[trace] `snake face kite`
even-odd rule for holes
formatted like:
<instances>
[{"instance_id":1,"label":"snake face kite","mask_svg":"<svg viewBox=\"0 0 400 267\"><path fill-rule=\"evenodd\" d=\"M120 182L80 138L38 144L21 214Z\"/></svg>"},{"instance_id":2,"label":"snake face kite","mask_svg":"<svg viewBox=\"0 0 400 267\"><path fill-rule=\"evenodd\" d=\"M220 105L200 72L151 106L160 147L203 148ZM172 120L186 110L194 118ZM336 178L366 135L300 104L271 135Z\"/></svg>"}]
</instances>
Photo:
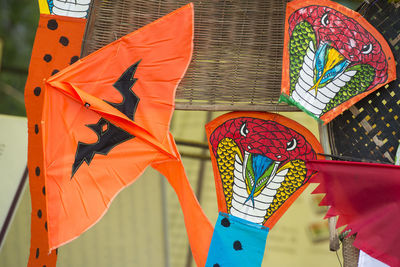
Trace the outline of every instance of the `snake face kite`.
<instances>
[{"instance_id":1,"label":"snake face kite","mask_svg":"<svg viewBox=\"0 0 400 267\"><path fill-rule=\"evenodd\" d=\"M290 205L304 189L307 182L312 173L306 170L305 163L306 159L317 159L317 153L322 151L316 138L305 128L293 121L277 114L250 112L235 112L220 117L210 123L206 126L214 169L220 211L228 213L240 218L256 223L264 225L271 228L274 224Z\"/></svg>"},{"instance_id":2,"label":"snake face kite","mask_svg":"<svg viewBox=\"0 0 400 267\"><path fill-rule=\"evenodd\" d=\"M294 1L289 3L287 7L282 82L282 93L281 100L297 106L318 120L322 120L327 123L343 111L362 98L395 78L395 64L393 56L387 43L377 30L372 27L368 22L357 13L338 4L324 0L313 3L309 1Z\"/></svg>"}]
</instances>

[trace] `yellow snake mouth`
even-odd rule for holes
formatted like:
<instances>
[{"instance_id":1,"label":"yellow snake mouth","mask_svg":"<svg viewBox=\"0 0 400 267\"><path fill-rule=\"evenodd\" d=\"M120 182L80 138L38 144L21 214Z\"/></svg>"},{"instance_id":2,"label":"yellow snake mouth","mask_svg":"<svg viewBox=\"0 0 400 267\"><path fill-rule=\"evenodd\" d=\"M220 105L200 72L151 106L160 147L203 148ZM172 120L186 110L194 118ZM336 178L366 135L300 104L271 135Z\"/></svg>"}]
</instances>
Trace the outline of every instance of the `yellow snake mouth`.
<instances>
[{"instance_id":1,"label":"yellow snake mouth","mask_svg":"<svg viewBox=\"0 0 400 267\"><path fill-rule=\"evenodd\" d=\"M258 170L259 176L257 180L250 176L258 171L252 168L261 160L251 160L252 154L246 151L243 157L236 143L231 138L226 138L219 143L217 151L217 162L222 182L228 213L233 215L259 224L263 224L286 201L296 190L302 186L306 176L306 170L304 161L299 159L295 159L285 163L281 166L281 162L277 161L273 161L266 167Z\"/></svg>"}]
</instances>

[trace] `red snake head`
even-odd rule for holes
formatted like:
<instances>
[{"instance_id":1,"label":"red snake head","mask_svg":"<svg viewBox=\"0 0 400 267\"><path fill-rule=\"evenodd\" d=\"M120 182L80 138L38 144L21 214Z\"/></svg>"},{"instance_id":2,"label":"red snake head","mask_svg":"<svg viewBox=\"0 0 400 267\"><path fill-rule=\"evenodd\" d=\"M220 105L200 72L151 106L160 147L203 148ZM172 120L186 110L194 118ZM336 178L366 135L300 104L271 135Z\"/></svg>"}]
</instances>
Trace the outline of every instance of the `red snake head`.
<instances>
[{"instance_id":1,"label":"red snake head","mask_svg":"<svg viewBox=\"0 0 400 267\"><path fill-rule=\"evenodd\" d=\"M373 35L369 32L355 20L334 9L324 6L311 5L300 9L293 13L289 20L289 35L291 35L296 25L304 21L310 23L316 35L316 43L318 48L323 43L327 43L338 51L345 59L349 61L347 68L361 64L367 64L371 66L375 69L375 76L373 81L368 88L369 89L379 83L383 83L387 78L387 72L388 66L385 55L379 42L375 39Z\"/></svg>"},{"instance_id":2,"label":"red snake head","mask_svg":"<svg viewBox=\"0 0 400 267\"><path fill-rule=\"evenodd\" d=\"M274 121L247 117L241 117L228 120L214 130L210 137L211 146L221 175L226 201L231 214L258 223L262 223L292 194L307 181L311 174L306 172L305 163L306 159L316 159L316 154L307 140L299 133Z\"/></svg>"},{"instance_id":3,"label":"red snake head","mask_svg":"<svg viewBox=\"0 0 400 267\"><path fill-rule=\"evenodd\" d=\"M288 3L287 8L287 32L285 32L285 44L283 62L283 79L281 100L297 106L318 120L328 122L363 97L395 78L395 62L389 46L381 34L371 25L357 13L338 4L327 0L321 0L319 5L309 5L307 1L295 0Z\"/></svg>"},{"instance_id":4,"label":"red snake head","mask_svg":"<svg viewBox=\"0 0 400 267\"><path fill-rule=\"evenodd\" d=\"M215 154L220 141L225 138L232 138L238 146L242 155L246 153L263 155L274 161L278 161L284 164L291 160L298 159L305 161L306 159L317 158L311 146L302 135L291 129L276 122L263 120L262 119L241 117L241 118L233 119L229 120L215 130L211 138L211 142L214 154Z\"/></svg>"}]
</instances>

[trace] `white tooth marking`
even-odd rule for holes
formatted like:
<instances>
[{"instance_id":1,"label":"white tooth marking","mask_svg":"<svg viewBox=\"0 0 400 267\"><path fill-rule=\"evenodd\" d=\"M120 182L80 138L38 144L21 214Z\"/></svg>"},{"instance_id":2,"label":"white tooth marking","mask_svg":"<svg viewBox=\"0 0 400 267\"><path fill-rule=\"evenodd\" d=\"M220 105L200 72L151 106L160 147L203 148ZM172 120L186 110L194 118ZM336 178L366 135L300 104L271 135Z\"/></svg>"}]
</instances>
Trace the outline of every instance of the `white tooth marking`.
<instances>
[{"instance_id":1,"label":"white tooth marking","mask_svg":"<svg viewBox=\"0 0 400 267\"><path fill-rule=\"evenodd\" d=\"M249 221L254 222L252 223L262 224L264 217L261 217L251 216L246 213L247 209L244 210L244 212L240 211L238 211L233 205L230 213L235 216Z\"/></svg>"},{"instance_id":2,"label":"white tooth marking","mask_svg":"<svg viewBox=\"0 0 400 267\"><path fill-rule=\"evenodd\" d=\"M288 168L276 174L276 172L280 162L276 162L273 171L272 171L270 180L258 196L254 196L254 207L251 199L246 200L249 196L244 179L244 173L239 171L240 169L244 171L249 157L249 153L245 151L244 164L236 154L235 159L235 164L234 177L232 201L232 206L229 212L234 216L251 221L255 223L262 224L267 210L270 206L276 194L279 187L284 180L288 170ZM250 183L254 183L252 178Z\"/></svg>"},{"instance_id":3,"label":"white tooth marking","mask_svg":"<svg viewBox=\"0 0 400 267\"><path fill-rule=\"evenodd\" d=\"M53 3L54 5L52 9L52 13L56 15L66 16L78 18L82 18L86 17L88 12L91 0L54 0Z\"/></svg>"},{"instance_id":4,"label":"white tooth marking","mask_svg":"<svg viewBox=\"0 0 400 267\"><path fill-rule=\"evenodd\" d=\"M280 183L271 182L266 186L270 189L278 189L280 187Z\"/></svg>"},{"instance_id":5,"label":"white tooth marking","mask_svg":"<svg viewBox=\"0 0 400 267\"><path fill-rule=\"evenodd\" d=\"M307 89L311 88L312 85L307 84L306 81L305 82L301 76L300 76L298 80L298 84L297 82L296 87L299 85L300 87L296 89L299 90L303 91L303 92L311 95L310 91Z\"/></svg>"},{"instance_id":6,"label":"white tooth marking","mask_svg":"<svg viewBox=\"0 0 400 267\"><path fill-rule=\"evenodd\" d=\"M308 47L312 53L313 57L315 53L314 45L312 41L309 42L309 47Z\"/></svg>"},{"instance_id":7,"label":"white tooth marking","mask_svg":"<svg viewBox=\"0 0 400 267\"><path fill-rule=\"evenodd\" d=\"M258 209L255 207L253 208L251 200L250 200L244 204L236 201L235 199L232 199L232 204L237 210L243 212L244 208L245 209L251 210L251 216L261 217L262 218L264 217L266 213L264 209ZM235 207L240 207L242 208L238 209Z\"/></svg>"},{"instance_id":8,"label":"white tooth marking","mask_svg":"<svg viewBox=\"0 0 400 267\"><path fill-rule=\"evenodd\" d=\"M342 87L347 83L342 81L341 80L337 78L335 79L330 83L332 83L339 87Z\"/></svg>"},{"instance_id":9,"label":"white tooth marking","mask_svg":"<svg viewBox=\"0 0 400 267\"><path fill-rule=\"evenodd\" d=\"M242 165L240 158L236 152L235 157L235 162L239 164L240 164L241 167Z\"/></svg>"},{"instance_id":10,"label":"white tooth marking","mask_svg":"<svg viewBox=\"0 0 400 267\"><path fill-rule=\"evenodd\" d=\"M310 58L307 54L304 58L304 62L303 67L307 74L308 73L312 73L313 67L313 58Z\"/></svg>"},{"instance_id":11,"label":"white tooth marking","mask_svg":"<svg viewBox=\"0 0 400 267\"><path fill-rule=\"evenodd\" d=\"M292 98L306 109L318 117L319 117L329 101L333 98L340 89L342 87L356 74L356 71L348 71L341 74L332 81L323 87L318 88L316 96L315 94L315 90L310 90L314 83L313 74L313 68L315 68L315 56L313 44L310 40L309 46L307 49L303 64L301 69L299 73L299 78L292 94Z\"/></svg>"},{"instance_id":12,"label":"white tooth marking","mask_svg":"<svg viewBox=\"0 0 400 267\"><path fill-rule=\"evenodd\" d=\"M277 183L280 183L284 181L286 174L287 176L288 169L284 169L286 170L283 170L277 174L275 176L272 180Z\"/></svg>"},{"instance_id":13,"label":"white tooth marking","mask_svg":"<svg viewBox=\"0 0 400 267\"><path fill-rule=\"evenodd\" d=\"M309 99L307 98L305 99L295 90L292 95L293 99L297 102L299 103L306 109L314 114L318 114L319 115L322 111L319 109L318 109L311 104L312 103L314 99Z\"/></svg>"},{"instance_id":14,"label":"white tooth marking","mask_svg":"<svg viewBox=\"0 0 400 267\"><path fill-rule=\"evenodd\" d=\"M303 68L300 71L300 77L302 77L303 81L308 84L314 84L312 76L309 75L311 74L306 73Z\"/></svg>"},{"instance_id":15,"label":"white tooth marking","mask_svg":"<svg viewBox=\"0 0 400 267\"><path fill-rule=\"evenodd\" d=\"M347 75L341 75L337 78L340 80L345 83L346 83L351 80L352 77Z\"/></svg>"},{"instance_id":16,"label":"white tooth marking","mask_svg":"<svg viewBox=\"0 0 400 267\"><path fill-rule=\"evenodd\" d=\"M341 88L335 85L335 84L331 82L332 83L327 84L326 86L321 88L322 89L326 88L327 90L324 91L324 92L328 97L333 98L335 95L340 89Z\"/></svg>"},{"instance_id":17,"label":"white tooth marking","mask_svg":"<svg viewBox=\"0 0 400 267\"><path fill-rule=\"evenodd\" d=\"M350 70L352 71L348 71L343 74L346 75L353 77L357 72L358 71Z\"/></svg>"}]
</instances>

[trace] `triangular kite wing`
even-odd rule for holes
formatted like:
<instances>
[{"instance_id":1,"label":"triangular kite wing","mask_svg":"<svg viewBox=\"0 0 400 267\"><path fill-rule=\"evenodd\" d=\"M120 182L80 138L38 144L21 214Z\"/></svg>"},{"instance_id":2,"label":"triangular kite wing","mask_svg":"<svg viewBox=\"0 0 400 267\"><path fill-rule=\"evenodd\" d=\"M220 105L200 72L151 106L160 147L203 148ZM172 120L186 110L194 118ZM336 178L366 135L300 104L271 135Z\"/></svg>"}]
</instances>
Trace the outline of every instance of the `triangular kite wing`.
<instances>
[{"instance_id":1,"label":"triangular kite wing","mask_svg":"<svg viewBox=\"0 0 400 267\"><path fill-rule=\"evenodd\" d=\"M58 73L46 82L46 94L42 121L43 127L44 171L46 182L46 196L48 207L48 229L50 249L54 249L78 236L101 218L117 193L136 179L148 165L160 158L177 160L179 157L169 136L169 125L174 107L175 89L182 78L190 62L193 46L193 5L189 4L101 49Z\"/></svg>"},{"instance_id":2,"label":"triangular kite wing","mask_svg":"<svg viewBox=\"0 0 400 267\"><path fill-rule=\"evenodd\" d=\"M387 43L380 33L359 14L339 4L326 0L311 1L296 0L287 3L283 59L281 100L298 107L316 119L327 123L355 103L375 90L396 78L396 73L394 57Z\"/></svg>"},{"instance_id":3,"label":"triangular kite wing","mask_svg":"<svg viewBox=\"0 0 400 267\"><path fill-rule=\"evenodd\" d=\"M399 177L400 171L400 167L392 165L353 162L331 161L317 161L307 161L307 168L318 172L311 180L312 183L320 183L313 193L317 194L322 193L326 194L320 205L331 206L326 217L339 216L337 227L347 225L346 230L349 229L353 233L357 233L355 241L353 245L375 258L391 266L400 266L400 235L398 229L400 222L400 181Z\"/></svg>"}]
</instances>

